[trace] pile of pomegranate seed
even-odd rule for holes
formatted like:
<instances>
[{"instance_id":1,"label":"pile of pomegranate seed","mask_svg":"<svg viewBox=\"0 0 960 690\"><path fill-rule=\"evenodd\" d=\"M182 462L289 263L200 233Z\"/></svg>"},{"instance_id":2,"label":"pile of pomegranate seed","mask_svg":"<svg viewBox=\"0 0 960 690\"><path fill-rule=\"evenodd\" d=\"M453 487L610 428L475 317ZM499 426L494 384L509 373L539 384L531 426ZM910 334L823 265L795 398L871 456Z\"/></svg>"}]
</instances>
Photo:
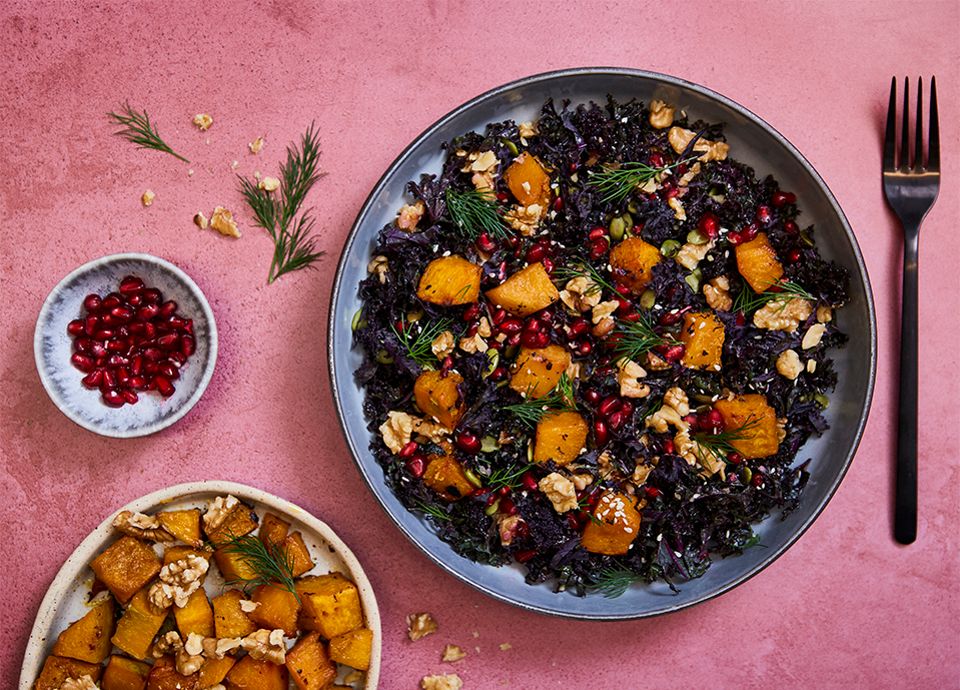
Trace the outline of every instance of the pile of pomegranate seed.
<instances>
[{"instance_id":1,"label":"pile of pomegranate seed","mask_svg":"<svg viewBox=\"0 0 960 690\"><path fill-rule=\"evenodd\" d=\"M118 291L109 293L106 297L91 293L83 301L84 316L68 323L67 332L73 339L73 354L70 362L85 375L81 381L87 388L100 390L103 402L108 406L117 407L138 402L138 391L156 390L164 397L170 397L176 391L173 381L179 378L179 369L194 352L196 347L192 320L177 314L178 304L171 300L164 301L162 293L157 288L147 288L137 276L126 276L120 282Z\"/></svg>"}]
</instances>

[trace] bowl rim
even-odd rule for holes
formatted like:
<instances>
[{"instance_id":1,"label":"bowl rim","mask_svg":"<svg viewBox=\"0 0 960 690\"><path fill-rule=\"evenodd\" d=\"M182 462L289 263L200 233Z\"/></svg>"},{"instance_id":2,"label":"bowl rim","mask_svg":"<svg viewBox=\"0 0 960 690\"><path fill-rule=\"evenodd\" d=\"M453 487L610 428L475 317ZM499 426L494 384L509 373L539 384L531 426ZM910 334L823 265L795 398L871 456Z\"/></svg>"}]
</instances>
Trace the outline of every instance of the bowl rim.
<instances>
[{"instance_id":1,"label":"bowl rim","mask_svg":"<svg viewBox=\"0 0 960 690\"><path fill-rule=\"evenodd\" d=\"M153 434L176 423L193 408L205 391L212 377L218 355L218 332L213 312L204 293L188 274L170 261L147 253L131 252L122 252L107 255L88 261L70 272L54 286L44 301L37 318L34 335L34 354L36 368L42 384L52 402L66 417L84 429L105 437L116 438L135 438ZM200 304L202 313L208 324L209 338L209 352L205 368L194 392L170 415L157 422L124 430L106 429L78 415L61 397L43 365L43 327L53 307L55 299L71 281L98 267L115 263L121 261L138 261L155 265L173 275L190 291Z\"/></svg>"},{"instance_id":2,"label":"bowl rim","mask_svg":"<svg viewBox=\"0 0 960 690\"><path fill-rule=\"evenodd\" d=\"M372 188L349 231L339 258L330 298L327 341L328 372L339 426L358 470L382 509L405 536L435 564L461 581L495 599L530 611L567 619L606 621L634 620L668 614L711 600L739 586L770 566L799 540L819 517L834 496L847 473L860 444L873 400L877 361L877 331L875 307L869 275L856 237L832 190L809 161L785 136L759 116L741 104L707 87L672 75L641 69L607 66L560 69L529 75L492 88L464 102L429 125L406 146L387 168ZM824 194L840 224L852 249L858 273L863 284L869 324L869 374L865 394L865 403L858 417L854 438L836 478L815 510L779 548L774 550L753 569L727 582L715 590L686 602L655 611L635 613L604 613L598 614L558 611L502 594L474 581L441 560L408 531L398 515L392 513L374 488L374 483L383 483L382 478L375 479L360 460L362 449L356 448L347 431L347 424L335 371L334 342L339 326L335 307L342 291L347 259L357 239L360 226L364 223L387 180L433 131L484 101L516 88L561 78L589 77L604 75L643 78L690 90L725 105L768 133L796 159Z\"/></svg>"}]
</instances>

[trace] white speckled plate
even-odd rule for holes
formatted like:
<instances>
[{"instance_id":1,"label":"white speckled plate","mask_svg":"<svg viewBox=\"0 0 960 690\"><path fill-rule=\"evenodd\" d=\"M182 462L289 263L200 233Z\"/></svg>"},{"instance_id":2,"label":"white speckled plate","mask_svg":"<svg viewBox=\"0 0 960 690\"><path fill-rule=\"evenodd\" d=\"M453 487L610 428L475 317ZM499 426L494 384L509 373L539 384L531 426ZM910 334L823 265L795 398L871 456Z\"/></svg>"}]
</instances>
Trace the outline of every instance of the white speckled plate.
<instances>
[{"instance_id":1,"label":"white speckled plate","mask_svg":"<svg viewBox=\"0 0 960 690\"><path fill-rule=\"evenodd\" d=\"M204 508L209 499L229 494L254 506L260 519L268 509L292 524L290 529L300 531L317 566L307 574L323 574L334 571L343 573L358 586L367 626L373 633L370 669L355 687L374 690L378 685L382 641L378 606L371 585L358 561L351 551L328 525L296 505L266 492L237 483L218 481L209 481L176 485L144 496L111 513L92 533L85 538L65 562L49 587L40 607L26 648L18 686L19 690L30 690L60 632L88 611L87 603L92 581L92 572L89 568L90 561L119 536L112 526L112 520L121 509L149 513L161 510ZM215 595L223 581L218 574L212 571L205 584L207 592ZM341 666L339 678L343 679L347 669Z\"/></svg>"},{"instance_id":2,"label":"white speckled plate","mask_svg":"<svg viewBox=\"0 0 960 690\"><path fill-rule=\"evenodd\" d=\"M67 276L54 288L42 306L35 330L34 347L37 369L45 389L58 408L75 423L100 435L123 438L149 435L175 423L189 411L200 398L211 379L217 357L218 344L217 329L212 311L204 295L191 278L170 262L148 254L126 253L106 256L82 265ZM117 290L120 280L127 275L137 275L149 287L159 288L165 298L177 301L180 315L193 319L196 350L181 369L175 393L166 399L155 392L142 392L138 404L112 408L103 403L99 391L86 389L81 382L83 374L70 363L72 341L66 330L69 321L81 317L83 299L90 293L103 295Z\"/></svg>"}]
</instances>

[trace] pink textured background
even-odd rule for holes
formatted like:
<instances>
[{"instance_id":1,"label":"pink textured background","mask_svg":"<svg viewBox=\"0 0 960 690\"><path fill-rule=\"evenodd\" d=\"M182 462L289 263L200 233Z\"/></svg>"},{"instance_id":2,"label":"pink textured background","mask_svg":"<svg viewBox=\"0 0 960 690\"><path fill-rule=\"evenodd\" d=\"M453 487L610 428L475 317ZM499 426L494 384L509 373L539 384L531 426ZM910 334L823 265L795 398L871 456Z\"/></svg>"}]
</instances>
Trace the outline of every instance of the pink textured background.
<instances>
[{"instance_id":1,"label":"pink textured background","mask_svg":"<svg viewBox=\"0 0 960 690\"><path fill-rule=\"evenodd\" d=\"M958 218L960 13L957 2L663 2L523 3L504 11L496 3L431 1L400 6L280 1L249 4L208 0L171 3L6 2L0 13L0 64L5 65L0 113L0 324L0 456L4 623L0 628L0 686L13 687L27 635L44 589L74 545L116 505L173 482L216 477L247 482L299 503L333 525L358 554L377 589L384 619L384 688L413 688L424 673L457 670L470 688L693 687L960 687L960 602L958 598L958 356ZM402 147L434 119L485 89L529 73L594 63L649 68L696 80L733 98L770 121L805 153L832 187L857 233L876 289L880 355L874 408L858 457L833 502L805 537L772 567L734 592L683 613L644 622L590 624L540 617L491 600L440 572L396 531L365 489L334 423L324 359L327 303L338 250L369 188ZM44 395L32 363L32 327L43 298L61 277L87 259L122 250L153 252L182 266L204 289L217 315L221 337L220 360L210 388L193 412L173 428L150 438L127 441L101 439L69 423ZM945 185L923 231L921 293L921 523L917 544L897 547L890 536L899 233L880 196L878 138L891 74L906 72L940 77ZM244 238L235 242L192 227L191 216L218 204L242 210L230 164L236 158L241 173L274 172L284 146L313 120L320 126L327 175L314 194L327 256L320 269L265 286L270 244L240 210ZM149 110L167 140L194 162L192 179L185 164L113 138L103 114L124 99ZM436 614L441 632L414 645L404 638L404 615L422 609ZM466 646L470 656L452 669L438 660L447 642ZM211 112L216 124L204 135L189 125L195 112ZM245 145L262 133L268 142L258 158ZM148 187L158 193L153 207L142 209L138 197Z\"/></svg>"}]
</instances>

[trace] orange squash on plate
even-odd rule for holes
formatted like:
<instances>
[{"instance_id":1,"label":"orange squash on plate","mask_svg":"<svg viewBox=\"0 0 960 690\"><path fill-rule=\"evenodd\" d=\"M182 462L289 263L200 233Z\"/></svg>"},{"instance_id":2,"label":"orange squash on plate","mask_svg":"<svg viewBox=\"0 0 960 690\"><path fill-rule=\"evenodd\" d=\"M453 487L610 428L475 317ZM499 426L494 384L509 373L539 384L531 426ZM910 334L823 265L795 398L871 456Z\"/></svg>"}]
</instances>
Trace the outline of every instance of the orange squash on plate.
<instances>
[{"instance_id":1,"label":"orange squash on plate","mask_svg":"<svg viewBox=\"0 0 960 690\"><path fill-rule=\"evenodd\" d=\"M297 621L301 604L296 595L281 586L269 584L257 586L250 599L260 605L254 610L246 615L261 628L274 629L282 629L288 638L295 636L297 629Z\"/></svg>"},{"instance_id":2,"label":"orange squash on plate","mask_svg":"<svg viewBox=\"0 0 960 690\"><path fill-rule=\"evenodd\" d=\"M493 302L515 316L527 316L548 307L559 299L559 292L551 280L542 263L538 262L529 265L513 274L498 286L487 291L486 296Z\"/></svg>"},{"instance_id":3,"label":"orange squash on plate","mask_svg":"<svg viewBox=\"0 0 960 690\"><path fill-rule=\"evenodd\" d=\"M260 539L265 545L269 546L281 543L286 537L289 531L290 524L274 514L267 512L262 519L258 535Z\"/></svg>"},{"instance_id":4,"label":"orange squash on plate","mask_svg":"<svg viewBox=\"0 0 960 690\"><path fill-rule=\"evenodd\" d=\"M318 631L327 640L363 626L363 613L358 590L355 584L340 573L332 573L325 575L304 578L296 587L301 596L304 612L300 619L301 629Z\"/></svg>"},{"instance_id":5,"label":"orange squash on plate","mask_svg":"<svg viewBox=\"0 0 960 690\"><path fill-rule=\"evenodd\" d=\"M740 273L755 292L760 293L764 292L777 283L784 274L783 268L766 234L761 232L754 239L736 246L735 250L737 266Z\"/></svg>"},{"instance_id":6,"label":"orange squash on plate","mask_svg":"<svg viewBox=\"0 0 960 690\"><path fill-rule=\"evenodd\" d=\"M424 483L447 501L455 501L470 494L475 487L467 478L465 471L461 463L453 455L444 455L435 457L429 461L423 476Z\"/></svg>"},{"instance_id":7,"label":"orange squash on plate","mask_svg":"<svg viewBox=\"0 0 960 690\"><path fill-rule=\"evenodd\" d=\"M571 355L566 349L558 345L551 345L539 349L521 348L514 365L510 383L510 387L517 392L529 398L536 399L546 396L554 389L571 362Z\"/></svg>"},{"instance_id":8,"label":"orange squash on plate","mask_svg":"<svg viewBox=\"0 0 960 690\"><path fill-rule=\"evenodd\" d=\"M174 658L170 656L163 656L154 662L147 679L147 690L199 690L199 676L196 672L188 676L182 675L177 671Z\"/></svg>"},{"instance_id":9,"label":"orange squash on plate","mask_svg":"<svg viewBox=\"0 0 960 690\"><path fill-rule=\"evenodd\" d=\"M466 408L465 402L461 395L459 387L463 382L463 377L456 372L425 371L417 377L414 386L414 398L418 408L425 414L431 417L451 431L456 425Z\"/></svg>"},{"instance_id":10,"label":"orange squash on plate","mask_svg":"<svg viewBox=\"0 0 960 690\"><path fill-rule=\"evenodd\" d=\"M250 634L256 630L256 626L240 607L240 602L246 597L238 590L229 590L211 600L214 615L216 638L243 637Z\"/></svg>"},{"instance_id":11,"label":"orange squash on plate","mask_svg":"<svg viewBox=\"0 0 960 690\"><path fill-rule=\"evenodd\" d=\"M333 661L361 670L368 670L370 661L373 636L372 630L361 628L332 638L329 645L330 657Z\"/></svg>"},{"instance_id":12,"label":"orange squash on plate","mask_svg":"<svg viewBox=\"0 0 960 690\"><path fill-rule=\"evenodd\" d=\"M588 426L582 415L574 411L558 411L545 414L538 423L536 428L535 445L533 460L538 463L544 463L551 460L559 465L565 465L577 458L584 447L588 433Z\"/></svg>"},{"instance_id":13,"label":"orange squash on plate","mask_svg":"<svg viewBox=\"0 0 960 690\"><path fill-rule=\"evenodd\" d=\"M332 662L323 642L316 631L302 636L286 656L285 664L294 683L299 690L322 690L330 687L337 674L336 664Z\"/></svg>"},{"instance_id":14,"label":"orange squash on plate","mask_svg":"<svg viewBox=\"0 0 960 690\"><path fill-rule=\"evenodd\" d=\"M99 581L105 585L121 604L127 603L133 595L147 584L158 574L161 568L161 562L150 545L131 536L122 536L94 559L91 563L91 567Z\"/></svg>"},{"instance_id":15,"label":"orange squash on plate","mask_svg":"<svg viewBox=\"0 0 960 690\"><path fill-rule=\"evenodd\" d=\"M626 495L614 492L607 492L602 496L593 512L593 517L584 529L581 539L582 546L589 552L608 555L623 555L627 553L631 545L638 535L641 522L641 516L634 506L633 499Z\"/></svg>"},{"instance_id":16,"label":"orange squash on plate","mask_svg":"<svg viewBox=\"0 0 960 690\"><path fill-rule=\"evenodd\" d=\"M147 679L151 669L150 665L124 656L112 655L103 671L101 683L102 690L145 690L147 683Z\"/></svg>"},{"instance_id":17,"label":"orange squash on plate","mask_svg":"<svg viewBox=\"0 0 960 690\"><path fill-rule=\"evenodd\" d=\"M223 682L227 674L237 661L235 657L226 654L222 659L208 658L204 661L199 672L199 685L201 689L210 688Z\"/></svg>"},{"instance_id":18,"label":"orange squash on plate","mask_svg":"<svg viewBox=\"0 0 960 690\"><path fill-rule=\"evenodd\" d=\"M111 640L116 647L137 659L147 659L154 639L167 617L168 610L155 607L148 599L148 588L144 587L133 596L116 626L116 630Z\"/></svg>"},{"instance_id":19,"label":"orange squash on plate","mask_svg":"<svg viewBox=\"0 0 960 690\"><path fill-rule=\"evenodd\" d=\"M275 664L265 660L256 660L248 655L241 658L230 670L227 674L226 679L231 690L288 690L288 675L286 667Z\"/></svg>"},{"instance_id":20,"label":"orange squash on plate","mask_svg":"<svg viewBox=\"0 0 960 690\"><path fill-rule=\"evenodd\" d=\"M114 630L114 606L112 598L107 598L95 606L84 616L73 623L60 634L53 648L53 655L71 658L91 663L101 663L108 657L111 647L110 639Z\"/></svg>"},{"instance_id":21,"label":"orange squash on plate","mask_svg":"<svg viewBox=\"0 0 960 690\"><path fill-rule=\"evenodd\" d=\"M200 512L197 508L187 510L157 512L156 516L163 528L177 539L196 548L202 546L202 538L200 524Z\"/></svg>"},{"instance_id":22,"label":"orange squash on plate","mask_svg":"<svg viewBox=\"0 0 960 690\"><path fill-rule=\"evenodd\" d=\"M680 336L685 348L682 360L683 365L689 368L720 371L722 352L725 339L725 330L723 324L713 312L689 312L684 315L684 321Z\"/></svg>"},{"instance_id":23,"label":"orange squash on plate","mask_svg":"<svg viewBox=\"0 0 960 690\"><path fill-rule=\"evenodd\" d=\"M481 267L457 255L452 255L432 260L426 267L418 283L417 296L423 301L442 306L454 306L475 303L479 296L481 277Z\"/></svg>"},{"instance_id":24,"label":"orange squash on plate","mask_svg":"<svg viewBox=\"0 0 960 690\"><path fill-rule=\"evenodd\" d=\"M301 533L297 531L289 534L287 536L280 545L287 556L291 563L293 577L299 577L314 568L315 564L304 541Z\"/></svg>"},{"instance_id":25,"label":"orange squash on plate","mask_svg":"<svg viewBox=\"0 0 960 690\"><path fill-rule=\"evenodd\" d=\"M739 430L736 439L729 441L731 445L747 459L768 457L775 454L779 447L779 432L775 410L769 405L765 396L760 394L748 394L739 396L731 400L718 400L713 406L722 416L725 430L730 431Z\"/></svg>"},{"instance_id":26,"label":"orange squash on plate","mask_svg":"<svg viewBox=\"0 0 960 690\"><path fill-rule=\"evenodd\" d=\"M191 632L205 637L213 637L215 633L214 617L213 610L206 593L202 587L190 595L184 607L173 607L173 611L178 630L182 638L186 639Z\"/></svg>"},{"instance_id":27,"label":"orange squash on plate","mask_svg":"<svg viewBox=\"0 0 960 690\"><path fill-rule=\"evenodd\" d=\"M78 679L85 675L90 676L97 683L100 679L103 668L99 665L54 655L50 655L46 659L41 672L34 686L34 690L59 690L66 679Z\"/></svg>"},{"instance_id":28,"label":"orange squash on plate","mask_svg":"<svg viewBox=\"0 0 960 690\"><path fill-rule=\"evenodd\" d=\"M524 152L513 161L504 172L504 179L512 194L521 205L526 206L537 204L543 207L548 205L551 197L550 178L542 163L532 154Z\"/></svg>"},{"instance_id":29,"label":"orange squash on plate","mask_svg":"<svg viewBox=\"0 0 960 690\"><path fill-rule=\"evenodd\" d=\"M652 269L661 261L661 255L659 249L638 237L630 237L615 245L610 253L610 264L614 280L618 283L625 286L635 293L641 292L653 279Z\"/></svg>"}]
</instances>

